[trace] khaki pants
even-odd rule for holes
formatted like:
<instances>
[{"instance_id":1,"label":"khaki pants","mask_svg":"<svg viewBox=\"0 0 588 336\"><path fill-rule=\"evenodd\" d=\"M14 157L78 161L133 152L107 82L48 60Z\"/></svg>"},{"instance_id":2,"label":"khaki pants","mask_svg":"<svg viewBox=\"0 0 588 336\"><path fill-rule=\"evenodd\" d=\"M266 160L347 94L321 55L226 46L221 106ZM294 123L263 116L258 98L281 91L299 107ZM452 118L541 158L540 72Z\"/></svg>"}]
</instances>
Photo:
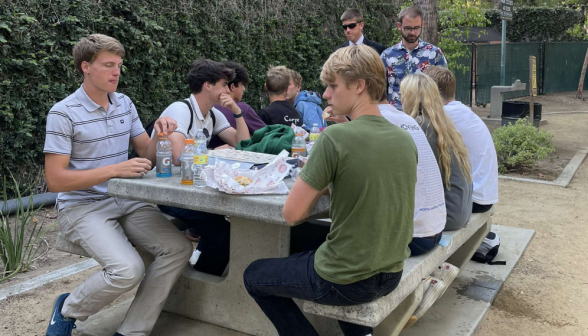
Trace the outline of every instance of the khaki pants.
<instances>
[{"instance_id":1,"label":"khaki pants","mask_svg":"<svg viewBox=\"0 0 588 336\"><path fill-rule=\"evenodd\" d=\"M59 213L58 222L65 238L83 247L103 268L100 272L96 273L75 289L66 300L62 309L62 315L83 321L110 303L122 294L141 284L118 332L126 336L139 335L149 335L162 309L169 292L184 268L192 252L192 245L176 227L157 209L145 203L115 198L111 198L93 203L69 206ZM142 248L154 256L154 262L145 271L145 264L131 243Z\"/></svg>"}]
</instances>

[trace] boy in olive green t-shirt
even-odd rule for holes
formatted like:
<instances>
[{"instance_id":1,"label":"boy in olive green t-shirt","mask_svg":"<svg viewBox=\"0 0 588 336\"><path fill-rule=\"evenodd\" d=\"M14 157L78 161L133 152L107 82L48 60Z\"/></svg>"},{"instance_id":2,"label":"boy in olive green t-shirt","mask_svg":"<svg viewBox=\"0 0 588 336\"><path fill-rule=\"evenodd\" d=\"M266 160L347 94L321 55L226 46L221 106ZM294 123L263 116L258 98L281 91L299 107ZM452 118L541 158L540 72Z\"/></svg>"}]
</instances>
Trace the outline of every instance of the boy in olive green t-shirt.
<instances>
[{"instance_id":1,"label":"boy in olive green t-shirt","mask_svg":"<svg viewBox=\"0 0 588 336\"><path fill-rule=\"evenodd\" d=\"M353 305L370 302L393 291L400 281L404 260L410 256L408 245L412 240L417 157L416 147L410 135L381 116L377 104L385 88L385 70L379 57L371 48L360 45L337 50L324 65L320 79L328 85L324 95L336 115L346 115L352 118L351 122L331 126L324 130L313 148L312 154L297 179L283 209L284 219L290 224L306 218L318 199L325 194L330 194L332 225L326 240L317 250L295 254L287 258L264 259L253 262L246 270L244 276L245 287L274 325L280 335L318 335L291 298L298 298L328 305ZM371 335L372 328L338 321L345 335Z\"/></svg>"}]
</instances>

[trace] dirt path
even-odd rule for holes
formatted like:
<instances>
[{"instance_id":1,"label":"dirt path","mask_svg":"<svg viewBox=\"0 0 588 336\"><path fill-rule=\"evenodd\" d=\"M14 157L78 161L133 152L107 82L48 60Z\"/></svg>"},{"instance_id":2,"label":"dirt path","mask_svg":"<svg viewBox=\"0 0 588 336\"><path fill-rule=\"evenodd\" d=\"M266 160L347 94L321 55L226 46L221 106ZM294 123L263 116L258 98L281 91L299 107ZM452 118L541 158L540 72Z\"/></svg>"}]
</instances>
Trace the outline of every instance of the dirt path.
<instances>
[{"instance_id":1,"label":"dirt path","mask_svg":"<svg viewBox=\"0 0 588 336\"><path fill-rule=\"evenodd\" d=\"M534 229L536 234L528 249L504 286L482 326L478 336L513 335L519 336L534 335L588 335L588 317L585 313L588 309L588 266L583 259L588 253L588 245L585 240L588 235L588 215L585 210L588 203L588 162L584 162L572 183L567 189L559 187L500 180L500 203L494 218L494 223L504 225ZM509 237L502 237L505 241Z\"/></svg>"}]
</instances>

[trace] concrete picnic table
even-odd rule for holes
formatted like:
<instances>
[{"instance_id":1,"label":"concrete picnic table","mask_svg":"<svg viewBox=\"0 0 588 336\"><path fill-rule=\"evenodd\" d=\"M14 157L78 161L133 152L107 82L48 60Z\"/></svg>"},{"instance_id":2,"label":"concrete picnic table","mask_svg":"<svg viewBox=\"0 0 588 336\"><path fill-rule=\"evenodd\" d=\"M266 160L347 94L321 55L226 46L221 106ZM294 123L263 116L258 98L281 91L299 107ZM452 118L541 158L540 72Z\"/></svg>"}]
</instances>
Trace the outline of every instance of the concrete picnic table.
<instances>
[{"instance_id":1,"label":"concrete picnic table","mask_svg":"<svg viewBox=\"0 0 588 336\"><path fill-rule=\"evenodd\" d=\"M173 176L169 178L157 178L153 170L141 178L127 179L111 179L108 184L108 192L111 196L230 216L231 229L229 270L226 277L219 277L199 272L187 267L171 292L164 310L175 314L253 335L275 335L275 329L254 301L248 294L243 283L243 272L252 261L263 258L287 257L290 253L290 238L291 226L284 221L281 213L288 195L229 195L208 187L198 187L181 184L179 167L173 167ZM329 196L323 196L311 212L308 219L329 218ZM289 178L284 180L290 189L294 182Z\"/></svg>"}]
</instances>

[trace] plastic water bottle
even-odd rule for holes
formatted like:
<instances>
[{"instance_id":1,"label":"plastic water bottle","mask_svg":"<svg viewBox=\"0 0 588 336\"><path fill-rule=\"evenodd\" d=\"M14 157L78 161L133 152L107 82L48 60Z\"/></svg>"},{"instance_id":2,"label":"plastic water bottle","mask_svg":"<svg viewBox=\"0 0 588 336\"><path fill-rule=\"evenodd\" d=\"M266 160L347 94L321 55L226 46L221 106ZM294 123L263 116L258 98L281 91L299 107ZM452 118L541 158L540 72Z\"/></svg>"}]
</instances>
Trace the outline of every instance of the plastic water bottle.
<instances>
[{"instance_id":1,"label":"plastic water bottle","mask_svg":"<svg viewBox=\"0 0 588 336\"><path fill-rule=\"evenodd\" d=\"M296 133L294 138L292 142L291 151L291 157L296 158L300 156L306 156L306 143L303 136L301 132L299 133L300 128L296 128Z\"/></svg>"},{"instance_id":2,"label":"plastic water bottle","mask_svg":"<svg viewBox=\"0 0 588 336\"><path fill-rule=\"evenodd\" d=\"M315 142L318 138L320 134L320 131L317 123L314 123L313 126L310 131L309 137L309 141L311 142Z\"/></svg>"},{"instance_id":3,"label":"plastic water bottle","mask_svg":"<svg viewBox=\"0 0 588 336\"><path fill-rule=\"evenodd\" d=\"M203 187L207 184L200 176L208 162L208 151L206 145L206 141L202 142L199 142L194 152L193 159L193 185L197 187Z\"/></svg>"},{"instance_id":4,"label":"plastic water bottle","mask_svg":"<svg viewBox=\"0 0 588 336\"><path fill-rule=\"evenodd\" d=\"M204 143L205 148L207 145L207 139L202 129L198 129L195 138L195 146L193 147L197 148L201 143Z\"/></svg>"},{"instance_id":5,"label":"plastic water bottle","mask_svg":"<svg viewBox=\"0 0 588 336\"><path fill-rule=\"evenodd\" d=\"M156 176L161 178L172 177L172 171L171 167L172 161L172 147L171 143L168 139L168 136L164 133L159 133L159 140L156 146Z\"/></svg>"},{"instance_id":6,"label":"plastic water bottle","mask_svg":"<svg viewBox=\"0 0 588 336\"><path fill-rule=\"evenodd\" d=\"M181 183L185 185L193 185L193 171L192 169L194 153L194 139L185 139L185 145L181 152L181 158L180 156L181 166Z\"/></svg>"}]
</instances>

